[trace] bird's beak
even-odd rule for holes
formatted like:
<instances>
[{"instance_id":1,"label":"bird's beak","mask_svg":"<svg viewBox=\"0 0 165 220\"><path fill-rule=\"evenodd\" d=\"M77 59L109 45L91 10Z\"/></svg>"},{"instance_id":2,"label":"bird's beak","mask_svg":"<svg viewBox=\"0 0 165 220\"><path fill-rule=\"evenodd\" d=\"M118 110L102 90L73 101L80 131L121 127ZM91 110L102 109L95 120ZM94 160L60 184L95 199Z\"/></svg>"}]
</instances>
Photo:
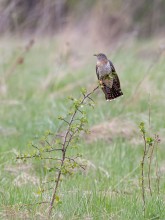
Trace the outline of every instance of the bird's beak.
<instances>
[{"instance_id":1,"label":"bird's beak","mask_svg":"<svg viewBox=\"0 0 165 220\"><path fill-rule=\"evenodd\" d=\"M97 56L97 54L92 55L95 56Z\"/></svg>"}]
</instances>

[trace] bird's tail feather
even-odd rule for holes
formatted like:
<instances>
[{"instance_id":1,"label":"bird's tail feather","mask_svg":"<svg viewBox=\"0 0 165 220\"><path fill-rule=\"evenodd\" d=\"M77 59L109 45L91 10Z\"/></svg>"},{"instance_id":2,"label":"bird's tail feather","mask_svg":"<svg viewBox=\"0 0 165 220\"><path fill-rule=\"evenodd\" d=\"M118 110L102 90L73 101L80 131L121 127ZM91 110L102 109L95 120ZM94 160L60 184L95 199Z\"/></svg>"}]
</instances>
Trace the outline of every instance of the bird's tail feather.
<instances>
[{"instance_id":1,"label":"bird's tail feather","mask_svg":"<svg viewBox=\"0 0 165 220\"><path fill-rule=\"evenodd\" d=\"M123 95L122 91L121 90L121 89L116 90L116 89L112 87L112 88L107 87L109 86L104 85L104 89L103 87L102 89L105 95L105 99L110 101L111 100L112 100Z\"/></svg>"}]
</instances>

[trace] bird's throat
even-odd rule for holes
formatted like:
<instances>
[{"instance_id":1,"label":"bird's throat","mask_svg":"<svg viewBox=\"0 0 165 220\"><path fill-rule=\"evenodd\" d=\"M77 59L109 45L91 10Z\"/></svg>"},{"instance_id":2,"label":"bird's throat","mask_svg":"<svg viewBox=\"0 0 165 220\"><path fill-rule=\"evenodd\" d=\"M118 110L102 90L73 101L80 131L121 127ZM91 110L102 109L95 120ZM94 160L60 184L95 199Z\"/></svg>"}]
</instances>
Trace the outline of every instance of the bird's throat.
<instances>
[{"instance_id":1,"label":"bird's throat","mask_svg":"<svg viewBox=\"0 0 165 220\"><path fill-rule=\"evenodd\" d=\"M101 61L97 60L97 66L101 66L99 67L106 65L107 65L108 61L107 60L103 60Z\"/></svg>"}]
</instances>

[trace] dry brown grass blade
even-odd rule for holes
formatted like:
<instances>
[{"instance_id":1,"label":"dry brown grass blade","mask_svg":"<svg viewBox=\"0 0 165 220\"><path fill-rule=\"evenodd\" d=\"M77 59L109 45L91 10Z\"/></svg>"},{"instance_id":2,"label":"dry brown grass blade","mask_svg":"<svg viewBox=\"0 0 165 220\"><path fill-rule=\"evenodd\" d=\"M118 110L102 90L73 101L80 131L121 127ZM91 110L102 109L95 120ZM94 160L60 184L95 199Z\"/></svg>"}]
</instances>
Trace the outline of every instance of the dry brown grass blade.
<instances>
[{"instance_id":1,"label":"dry brown grass blade","mask_svg":"<svg viewBox=\"0 0 165 220\"><path fill-rule=\"evenodd\" d=\"M34 40L33 39L29 41L27 45L26 45L24 49L16 58L11 65L7 70L5 74L5 80L7 81L8 78L13 74L17 67L18 66L22 64L23 64L24 60L26 55L32 47L34 43Z\"/></svg>"}]
</instances>

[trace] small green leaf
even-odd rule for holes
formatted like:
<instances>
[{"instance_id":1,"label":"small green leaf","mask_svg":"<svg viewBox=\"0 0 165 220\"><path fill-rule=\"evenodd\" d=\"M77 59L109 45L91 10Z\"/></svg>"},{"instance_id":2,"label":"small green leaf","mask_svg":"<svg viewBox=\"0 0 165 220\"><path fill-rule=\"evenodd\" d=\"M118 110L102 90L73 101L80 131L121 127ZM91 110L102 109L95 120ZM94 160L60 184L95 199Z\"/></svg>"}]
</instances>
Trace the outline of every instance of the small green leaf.
<instances>
[{"instance_id":1,"label":"small green leaf","mask_svg":"<svg viewBox=\"0 0 165 220\"><path fill-rule=\"evenodd\" d=\"M55 199L57 203L61 200L60 199L59 196L56 195Z\"/></svg>"},{"instance_id":2,"label":"small green leaf","mask_svg":"<svg viewBox=\"0 0 165 220\"><path fill-rule=\"evenodd\" d=\"M84 96L87 92L86 88L81 88L81 92Z\"/></svg>"},{"instance_id":3,"label":"small green leaf","mask_svg":"<svg viewBox=\"0 0 165 220\"><path fill-rule=\"evenodd\" d=\"M44 192L44 188L43 190L40 186L38 190L36 193L39 195L40 195Z\"/></svg>"},{"instance_id":4,"label":"small green leaf","mask_svg":"<svg viewBox=\"0 0 165 220\"><path fill-rule=\"evenodd\" d=\"M141 122L139 126L140 131L144 134L145 134L145 129L144 124L145 126L144 122Z\"/></svg>"},{"instance_id":5,"label":"small green leaf","mask_svg":"<svg viewBox=\"0 0 165 220\"><path fill-rule=\"evenodd\" d=\"M62 120L65 119L61 116L58 116L59 121L60 120Z\"/></svg>"},{"instance_id":6,"label":"small green leaf","mask_svg":"<svg viewBox=\"0 0 165 220\"><path fill-rule=\"evenodd\" d=\"M73 101L74 99L72 96L68 96L68 99Z\"/></svg>"},{"instance_id":7,"label":"small green leaf","mask_svg":"<svg viewBox=\"0 0 165 220\"><path fill-rule=\"evenodd\" d=\"M152 145L153 141L154 141L152 137L147 137L146 140L147 144Z\"/></svg>"}]
</instances>

